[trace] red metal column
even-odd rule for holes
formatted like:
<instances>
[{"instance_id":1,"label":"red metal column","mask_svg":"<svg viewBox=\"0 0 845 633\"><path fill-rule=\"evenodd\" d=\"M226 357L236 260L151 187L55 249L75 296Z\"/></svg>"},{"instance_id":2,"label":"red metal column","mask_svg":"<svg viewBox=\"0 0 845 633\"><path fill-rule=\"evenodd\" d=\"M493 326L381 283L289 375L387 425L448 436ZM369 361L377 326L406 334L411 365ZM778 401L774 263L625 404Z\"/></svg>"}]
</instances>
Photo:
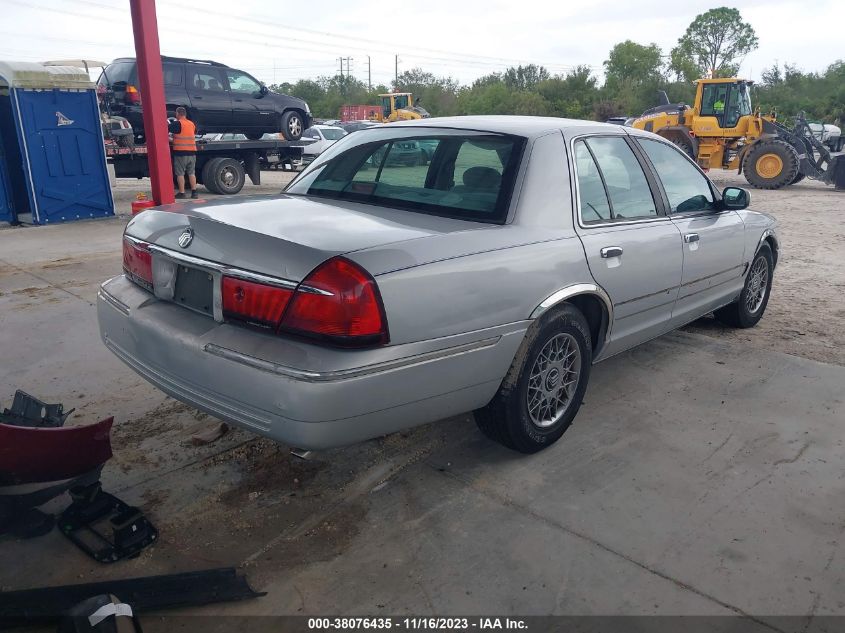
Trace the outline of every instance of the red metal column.
<instances>
[{"instance_id":1,"label":"red metal column","mask_svg":"<svg viewBox=\"0 0 845 633\"><path fill-rule=\"evenodd\" d=\"M137 67L143 110L144 132L146 140L152 195L156 204L166 204L174 202L173 176L168 138L166 106L163 82L163 77L156 16L155 0L130 0L130 7L133 26L137 63Z\"/></svg>"}]
</instances>

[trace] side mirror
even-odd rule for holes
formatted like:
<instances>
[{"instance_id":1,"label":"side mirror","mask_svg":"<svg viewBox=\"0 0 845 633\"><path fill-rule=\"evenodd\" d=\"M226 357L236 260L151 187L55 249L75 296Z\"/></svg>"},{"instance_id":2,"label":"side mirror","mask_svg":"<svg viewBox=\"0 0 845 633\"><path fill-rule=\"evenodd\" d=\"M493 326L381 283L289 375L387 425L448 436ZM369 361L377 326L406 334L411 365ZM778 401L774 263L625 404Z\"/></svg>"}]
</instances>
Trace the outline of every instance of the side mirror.
<instances>
[{"instance_id":1,"label":"side mirror","mask_svg":"<svg viewBox=\"0 0 845 633\"><path fill-rule=\"evenodd\" d=\"M737 210L741 210L747 208L750 203L750 193L745 189L737 187L726 187L722 194L722 206L724 209Z\"/></svg>"}]
</instances>

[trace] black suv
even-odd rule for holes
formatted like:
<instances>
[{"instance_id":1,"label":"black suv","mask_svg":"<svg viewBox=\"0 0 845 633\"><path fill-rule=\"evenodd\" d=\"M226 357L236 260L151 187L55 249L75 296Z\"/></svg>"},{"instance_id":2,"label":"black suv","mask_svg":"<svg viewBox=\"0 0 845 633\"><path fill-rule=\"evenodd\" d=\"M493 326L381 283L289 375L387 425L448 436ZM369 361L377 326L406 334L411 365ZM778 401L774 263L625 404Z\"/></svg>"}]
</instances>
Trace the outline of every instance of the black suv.
<instances>
[{"instance_id":1,"label":"black suv","mask_svg":"<svg viewBox=\"0 0 845 633\"><path fill-rule=\"evenodd\" d=\"M162 56L164 84L168 116L175 116L175 107L186 106L189 119L196 123L198 134L227 132L244 134L250 139L260 139L263 134L282 132L287 140L299 140L304 130L311 126L311 115L308 104L299 98L272 92L263 84L245 72L214 62ZM127 118L138 136L143 136L142 99L139 88L135 58L118 58L104 69L98 81L98 92L108 104L111 114Z\"/></svg>"}]
</instances>

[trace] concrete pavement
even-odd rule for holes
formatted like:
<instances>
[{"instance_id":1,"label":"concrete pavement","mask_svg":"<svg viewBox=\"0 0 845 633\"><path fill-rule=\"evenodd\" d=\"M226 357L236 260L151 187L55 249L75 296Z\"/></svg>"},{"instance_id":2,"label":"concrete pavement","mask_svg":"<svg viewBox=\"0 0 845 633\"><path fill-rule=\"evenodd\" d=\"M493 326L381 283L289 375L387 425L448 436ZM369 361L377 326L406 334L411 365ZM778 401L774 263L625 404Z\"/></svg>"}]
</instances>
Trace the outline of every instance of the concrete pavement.
<instances>
[{"instance_id":1,"label":"concrete pavement","mask_svg":"<svg viewBox=\"0 0 845 633\"><path fill-rule=\"evenodd\" d=\"M675 333L595 366L583 409L561 442L536 456L517 455L482 438L467 415L302 461L240 430L207 447L191 446L188 437L211 420L162 396L110 355L99 341L93 304L98 282L120 271L120 220L0 230L0 332L4 361L0 367L0 399L6 406L17 387L47 400L80 407L74 424L116 415L115 457L106 468L103 487L145 507L162 532L162 541L138 559L107 567L96 566L56 533L29 541L0 541L0 588L7 589L239 564L268 596L255 602L209 607L199 612L289 614L730 614L814 616L845 613L845 450L845 369L696 334Z\"/></svg>"}]
</instances>

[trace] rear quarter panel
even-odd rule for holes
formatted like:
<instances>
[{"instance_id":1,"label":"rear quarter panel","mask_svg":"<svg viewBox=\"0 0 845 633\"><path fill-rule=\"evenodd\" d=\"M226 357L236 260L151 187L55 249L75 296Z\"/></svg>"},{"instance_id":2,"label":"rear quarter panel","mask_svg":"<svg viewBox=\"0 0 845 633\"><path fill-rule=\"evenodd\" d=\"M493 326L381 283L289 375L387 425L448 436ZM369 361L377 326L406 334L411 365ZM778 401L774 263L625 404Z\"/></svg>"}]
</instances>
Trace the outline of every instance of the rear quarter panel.
<instances>
[{"instance_id":1,"label":"rear quarter panel","mask_svg":"<svg viewBox=\"0 0 845 633\"><path fill-rule=\"evenodd\" d=\"M551 241L531 244L448 259L379 275L377 280L385 306L392 345L435 338L473 331L528 319L535 308L546 298L562 287L592 279L586 265L581 244L576 237L566 237Z\"/></svg>"}]
</instances>

